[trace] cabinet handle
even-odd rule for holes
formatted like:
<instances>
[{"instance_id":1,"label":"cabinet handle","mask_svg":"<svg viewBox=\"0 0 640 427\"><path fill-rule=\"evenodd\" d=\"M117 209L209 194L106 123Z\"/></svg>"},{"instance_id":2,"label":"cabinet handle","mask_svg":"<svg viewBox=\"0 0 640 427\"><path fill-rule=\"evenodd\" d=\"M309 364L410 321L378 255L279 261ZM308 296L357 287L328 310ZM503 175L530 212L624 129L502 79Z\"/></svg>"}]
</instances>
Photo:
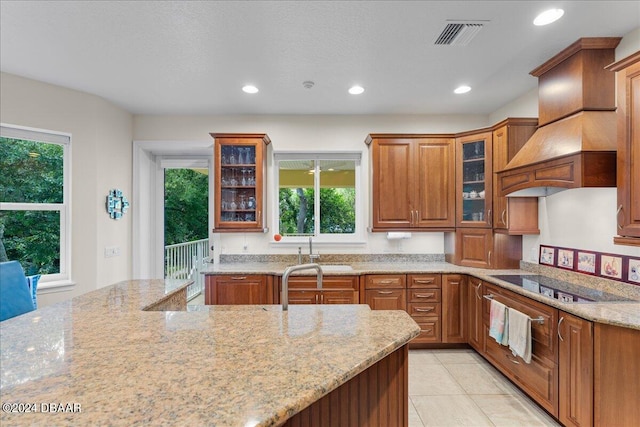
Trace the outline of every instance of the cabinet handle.
<instances>
[{"instance_id":1,"label":"cabinet handle","mask_svg":"<svg viewBox=\"0 0 640 427\"><path fill-rule=\"evenodd\" d=\"M491 264L491 259L492 251L489 251L488 254L488 265L489 267L493 264Z\"/></svg>"},{"instance_id":2,"label":"cabinet handle","mask_svg":"<svg viewBox=\"0 0 640 427\"><path fill-rule=\"evenodd\" d=\"M230 278L233 280L245 280L246 278L246 276L235 276Z\"/></svg>"},{"instance_id":3,"label":"cabinet handle","mask_svg":"<svg viewBox=\"0 0 640 427\"><path fill-rule=\"evenodd\" d=\"M560 340L561 341L563 342L564 340L561 334L561 328L560 330L561 325L564 320L564 317L561 317L558 322L558 329L557 333Z\"/></svg>"},{"instance_id":4,"label":"cabinet handle","mask_svg":"<svg viewBox=\"0 0 640 427\"><path fill-rule=\"evenodd\" d=\"M411 210L411 225L414 225L415 223L415 211L413 210Z\"/></svg>"},{"instance_id":5,"label":"cabinet handle","mask_svg":"<svg viewBox=\"0 0 640 427\"><path fill-rule=\"evenodd\" d=\"M511 358L507 355L506 354L507 359L513 363L516 364L520 364L520 362L518 362L518 361Z\"/></svg>"},{"instance_id":6,"label":"cabinet handle","mask_svg":"<svg viewBox=\"0 0 640 427\"><path fill-rule=\"evenodd\" d=\"M317 293L315 296L315 303L318 304L318 299L319 295Z\"/></svg>"},{"instance_id":7,"label":"cabinet handle","mask_svg":"<svg viewBox=\"0 0 640 427\"><path fill-rule=\"evenodd\" d=\"M620 224L619 218L621 211L623 214L623 221L624 219L623 205L621 204L618 208L616 212L616 216L617 224L618 229L623 229L623 225Z\"/></svg>"},{"instance_id":8,"label":"cabinet handle","mask_svg":"<svg viewBox=\"0 0 640 427\"><path fill-rule=\"evenodd\" d=\"M488 225L491 226L492 224L492 211L490 208L487 213L487 217Z\"/></svg>"},{"instance_id":9,"label":"cabinet handle","mask_svg":"<svg viewBox=\"0 0 640 427\"><path fill-rule=\"evenodd\" d=\"M419 223L420 217L419 210L416 210L415 213L415 224L417 225Z\"/></svg>"},{"instance_id":10,"label":"cabinet handle","mask_svg":"<svg viewBox=\"0 0 640 427\"><path fill-rule=\"evenodd\" d=\"M429 312L434 310L434 308L416 308L414 309L418 312Z\"/></svg>"},{"instance_id":11,"label":"cabinet handle","mask_svg":"<svg viewBox=\"0 0 640 427\"><path fill-rule=\"evenodd\" d=\"M415 297L420 298L430 298L434 296L434 293L429 293L431 294L415 294Z\"/></svg>"},{"instance_id":12,"label":"cabinet handle","mask_svg":"<svg viewBox=\"0 0 640 427\"><path fill-rule=\"evenodd\" d=\"M320 303L323 304L324 304L324 294L321 294L320 297Z\"/></svg>"},{"instance_id":13,"label":"cabinet handle","mask_svg":"<svg viewBox=\"0 0 640 427\"><path fill-rule=\"evenodd\" d=\"M261 223L261 210L258 210L257 213L256 221L257 223Z\"/></svg>"},{"instance_id":14,"label":"cabinet handle","mask_svg":"<svg viewBox=\"0 0 640 427\"><path fill-rule=\"evenodd\" d=\"M508 225L506 223L506 210L505 208L502 212L501 216L501 220L504 226Z\"/></svg>"},{"instance_id":15,"label":"cabinet handle","mask_svg":"<svg viewBox=\"0 0 640 427\"><path fill-rule=\"evenodd\" d=\"M481 300L481 298L478 291L479 291L479 290L481 286L482 282L479 282L477 286L475 288L475 292L477 299Z\"/></svg>"},{"instance_id":16,"label":"cabinet handle","mask_svg":"<svg viewBox=\"0 0 640 427\"><path fill-rule=\"evenodd\" d=\"M378 294L383 295L389 295L393 293L392 291L378 291Z\"/></svg>"}]
</instances>

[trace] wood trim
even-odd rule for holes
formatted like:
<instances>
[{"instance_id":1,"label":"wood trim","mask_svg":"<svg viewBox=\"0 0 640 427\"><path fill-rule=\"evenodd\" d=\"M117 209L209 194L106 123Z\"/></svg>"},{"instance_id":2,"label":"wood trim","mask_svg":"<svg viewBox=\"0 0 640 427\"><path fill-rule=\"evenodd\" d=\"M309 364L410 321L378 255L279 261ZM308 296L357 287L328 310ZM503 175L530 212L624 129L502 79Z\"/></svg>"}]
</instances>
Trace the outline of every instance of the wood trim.
<instances>
[{"instance_id":1,"label":"wood trim","mask_svg":"<svg viewBox=\"0 0 640 427\"><path fill-rule=\"evenodd\" d=\"M546 62L530 72L530 75L538 77L553 68L581 50L596 49L615 49L623 38L617 37L584 37L586 38L581 38L557 54Z\"/></svg>"},{"instance_id":2,"label":"wood trim","mask_svg":"<svg viewBox=\"0 0 640 427\"><path fill-rule=\"evenodd\" d=\"M408 427L408 346L405 345L379 361L344 384L335 389L311 405L294 415L283 424L288 427L315 426L358 426L381 427L393 426Z\"/></svg>"},{"instance_id":3,"label":"wood trim","mask_svg":"<svg viewBox=\"0 0 640 427\"><path fill-rule=\"evenodd\" d=\"M261 133L252 134L244 133L210 133L210 137L211 136L215 139L219 138L220 139L225 138L225 139L229 138L234 139L247 139L256 138L260 139L267 145L271 143L271 141L267 134Z\"/></svg>"},{"instance_id":4,"label":"wood trim","mask_svg":"<svg viewBox=\"0 0 640 427\"><path fill-rule=\"evenodd\" d=\"M607 70L615 72L622 70L640 61L640 50L634 53L605 67Z\"/></svg>"}]
</instances>

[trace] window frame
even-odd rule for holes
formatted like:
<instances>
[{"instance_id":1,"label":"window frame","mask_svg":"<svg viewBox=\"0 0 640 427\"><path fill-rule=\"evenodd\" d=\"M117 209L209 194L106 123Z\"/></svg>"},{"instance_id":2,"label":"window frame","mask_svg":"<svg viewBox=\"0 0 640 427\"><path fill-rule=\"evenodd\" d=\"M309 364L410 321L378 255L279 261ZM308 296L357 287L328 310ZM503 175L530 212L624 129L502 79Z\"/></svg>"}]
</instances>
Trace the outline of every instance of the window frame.
<instances>
[{"instance_id":1,"label":"window frame","mask_svg":"<svg viewBox=\"0 0 640 427\"><path fill-rule=\"evenodd\" d=\"M63 147L63 203L28 203L0 202L0 211L57 211L60 215L60 246L59 250L60 260L60 272L53 274L43 274L39 281L38 290L43 291L53 288L72 286L71 275L71 149L72 135L69 133L31 127L0 123L0 137L25 140L42 143L55 144Z\"/></svg>"},{"instance_id":2,"label":"window frame","mask_svg":"<svg viewBox=\"0 0 640 427\"><path fill-rule=\"evenodd\" d=\"M352 160L355 164L355 222L355 231L351 234L332 234L319 232L320 220L314 221L314 232L313 239L314 243L345 244L365 244L364 235L365 226L363 200L362 179L362 153L357 151L338 151L316 152L283 151L273 153L274 179L274 194L272 222L272 227L274 234L279 232L279 189L280 161L293 160L310 160L315 162L314 185L314 217L319 219L320 211L320 175L318 171L318 162L324 160ZM309 241L309 236L283 236L277 245L307 245Z\"/></svg>"}]
</instances>

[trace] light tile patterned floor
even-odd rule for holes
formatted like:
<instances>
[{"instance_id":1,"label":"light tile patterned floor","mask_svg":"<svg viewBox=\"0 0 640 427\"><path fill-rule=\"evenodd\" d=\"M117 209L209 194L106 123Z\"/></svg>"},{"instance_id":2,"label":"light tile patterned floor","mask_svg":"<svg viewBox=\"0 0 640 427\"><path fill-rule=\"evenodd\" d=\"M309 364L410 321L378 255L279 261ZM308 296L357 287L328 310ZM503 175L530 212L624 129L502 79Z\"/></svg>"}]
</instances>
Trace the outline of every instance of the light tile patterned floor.
<instances>
[{"instance_id":1,"label":"light tile patterned floor","mask_svg":"<svg viewBox=\"0 0 640 427\"><path fill-rule=\"evenodd\" d=\"M409 427L450 426L498 426L511 427L560 426L555 420L538 407L515 386L473 350L462 349L448 350L409 350Z\"/></svg>"}]
</instances>

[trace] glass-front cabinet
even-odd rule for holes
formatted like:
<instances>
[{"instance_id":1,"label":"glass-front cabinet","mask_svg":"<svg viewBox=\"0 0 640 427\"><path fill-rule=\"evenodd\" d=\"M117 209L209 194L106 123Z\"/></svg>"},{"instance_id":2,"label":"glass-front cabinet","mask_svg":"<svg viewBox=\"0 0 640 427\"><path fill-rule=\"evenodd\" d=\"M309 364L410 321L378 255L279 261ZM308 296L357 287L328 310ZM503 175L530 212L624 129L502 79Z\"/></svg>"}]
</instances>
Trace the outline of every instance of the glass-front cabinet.
<instances>
[{"instance_id":1,"label":"glass-front cabinet","mask_svg":"<svg viewBox=\"0 0 640 427\"><path fill-rule=\"evenodd\" d=\"M265 196L266 146L271 142L266 134L226 134L212 133L215 142L214 147L215 177L215 209L214 232L235 231L263 231L265 226L264 209Z\"/></svg>"},{"instance_id":2,"label":"glass-front cabinet","mask_svg":"<svg viewBox=\"0 0 640 427\"><path fill-rule=\"evenodd\" d=\"M479 134L464 136L457 139L457 158L458 162L456 182L457 212L456 225L466 227L490 227L492 211L492 132L485 132Z\"/></svg>"}]
</instances>

